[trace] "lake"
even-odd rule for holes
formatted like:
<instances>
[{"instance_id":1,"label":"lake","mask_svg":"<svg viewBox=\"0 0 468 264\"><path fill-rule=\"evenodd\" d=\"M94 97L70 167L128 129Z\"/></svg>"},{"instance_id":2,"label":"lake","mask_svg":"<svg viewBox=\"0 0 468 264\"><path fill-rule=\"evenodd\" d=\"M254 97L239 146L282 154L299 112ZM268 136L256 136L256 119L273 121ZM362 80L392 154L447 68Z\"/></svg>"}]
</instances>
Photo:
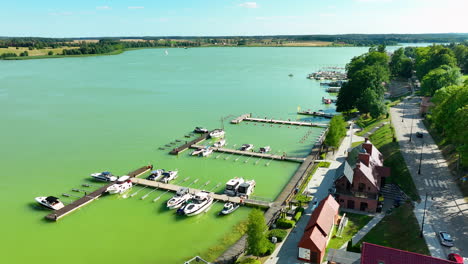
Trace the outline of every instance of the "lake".
<instances>
[{"instance_id":1,"label":"lake","mask_svg":"<svg viewBox=\"0 0 468 264\"><path fill-rule=\"evenodd\" d=\"M144 201L140 198L150 192L150 188L134 187L130 193L139 192L133 197L125 199L121 196L105 196L55 223L45 221L44 216L49 212L38 209L33 197L53 195L60 197L65 202L71 202L73 198L62 197L63 192L79 196L72 188L93 190L102 184L91 181L88 174L108 170L118 175L123 175L132 170L151 163L157 168L178 169L180 176L176 181L194 187L221 192L229 178L238 177L257 180L254 196L274 200L298 167L297 163L266 160L215 153L207 158L190 157L190 150L175 156L169 155L165 145L176 140L184 141L195 126L204 126L210 129L225 127L228 146L236 148L245 143L252 143L257 147L270 145L274 153L286 153L293 156L305 156L323 129L313 128L263 125L246 122L236 125L229 124L230 120L242 114L251 113L255 116L282 119L301 119L316 122L328 122L319 118L308 118L295 114L298 108L333 112L334 108L323 106L320 98L329 96L317 81L306 79L307 74L327 66L344 66L352 57L366 52L368 48L212 48L168 49L168 55L161 49L148 49L131 51L114 56L16 61L0 61L0 103L1 143L0 154L2 169L1 193L2 259L3 263L92 263L180 263L215 246L230 232L231 228L246 218L250 209L242 208L226 218L217 216L223 205L217 202L207 213L193 217L176 217L173 211L165 209L165 203L173 194L154 190ZM90 189L81 185L85 183L93 185Z\"/></svg>"}]
</instances>

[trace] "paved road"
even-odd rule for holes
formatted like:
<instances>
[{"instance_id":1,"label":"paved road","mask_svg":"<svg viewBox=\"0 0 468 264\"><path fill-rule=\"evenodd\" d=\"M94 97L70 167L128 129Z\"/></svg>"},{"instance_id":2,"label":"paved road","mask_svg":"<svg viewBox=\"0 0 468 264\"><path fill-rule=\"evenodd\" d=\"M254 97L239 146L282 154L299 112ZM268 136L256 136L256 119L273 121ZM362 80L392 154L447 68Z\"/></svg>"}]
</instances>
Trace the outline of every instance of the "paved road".
<instances>
[{"instance_id":1,"label":"paved road","mask_svg":"<svg viewBox=\"0 0 468 264\"><path fill-rule=\"evenodd\" d=\"M347 150L350 146L351 142L364 141L364 138L354 135L355 129L351 128L348 132L340 147L330 159L333 160L329 168L318 168L308 186L309 195L315 196L312 201L305 210L304 214L285 240L279 244L274 253L266 260L265 264L292 264L307 263L297 259L298 249L297 245L303 234L306 226L314 209L313 202L317 200L317 204L328 195L328 190L332 185L336 170L346 158Z\"/></svg>"},{"instance_id":2,"label":"paved road","mask_svg":"<svg viewBox=\"0 0 468 264\"><path fill-rule=\"evenodd\" d=\"M428 194L428 199L425 222L424 236L432 255L436 257L445 258L449 253L454 252L459 253L463 256L468 257L468 203L465 202L461 193L452 176L444 159L440 151L423 124L419 114L419 107L420 97L406 100L391 109L392 122L395 128L397 138L399 142L401 150L419 193L423 202L417 205L415 212L418 219L421 223L424 205L424 201L426 193ZM455 246L451 248L447 248L440 245L436 237L435 233L441 231L448 231L454 238ZM416 132L423 132L423 138L416 138ZM421 174L417 174L421 159Z\"/></svg>"}]
</instances>

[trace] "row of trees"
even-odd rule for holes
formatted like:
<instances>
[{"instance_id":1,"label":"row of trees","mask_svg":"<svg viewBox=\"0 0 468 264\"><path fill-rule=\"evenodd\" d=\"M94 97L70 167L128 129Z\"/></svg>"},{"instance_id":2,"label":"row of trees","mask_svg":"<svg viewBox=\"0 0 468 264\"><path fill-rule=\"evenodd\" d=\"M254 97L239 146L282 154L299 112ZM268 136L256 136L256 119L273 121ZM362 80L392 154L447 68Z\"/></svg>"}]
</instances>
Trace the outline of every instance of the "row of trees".
<instances>
[{"instance_id":1,"label":"row of trees","mask_svg":"<svg viewBox=\"0 0 468 264\"><path fill-rule=\"evenodd\" d=\"M340 144L341 140L346 134L346 123L342 115L336 115L331 119L325 141L325 145L333 147L338 148Z\"/></svg>"},{"instance_id":2,"label":"row of trees","mask_svg":"<svg viewBox=\"0 0 468 264\"><path fill-rule=\"evenodd\" d=\"M337 111L344 112L357 108L362 113L369 113L372 117L376 118L386 113L386 108L384 102L385 85L389 80L390 76L389 63L389 57L385 50L385 46L371 47L369 52L353 58L346 67L348 78L348 82L344 83L338 95L337 102Z\"/></svg>"}]
</instances>

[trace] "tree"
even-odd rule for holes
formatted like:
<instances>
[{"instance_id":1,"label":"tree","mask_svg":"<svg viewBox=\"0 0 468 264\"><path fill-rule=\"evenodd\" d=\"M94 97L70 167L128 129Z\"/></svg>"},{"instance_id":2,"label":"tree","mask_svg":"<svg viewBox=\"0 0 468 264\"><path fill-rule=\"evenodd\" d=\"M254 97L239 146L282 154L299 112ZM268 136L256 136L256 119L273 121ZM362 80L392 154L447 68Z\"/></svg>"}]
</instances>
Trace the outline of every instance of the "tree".
<instances>
[{"instance_id":1,"label":"tree","mask_svg":"<svg viewBox=\"0 0 468 264\"><path fill-rule=\"evenodd\" d=\"M332 147L338 148L340 144L341 140L346 134L346 123L341 115L336 115L331 119L328 130L327 135L325 140L325 144Z\"/></svg>"},{"instance_id":2,"label":"tree","mask_svg":"<svg viewBox=\"0 0 468 264\"><path fill-rule=\"evenodd\" d=\"M444 65L447 65L451 67L457 67L457 60L452 50L448 48L441 45L433 45L435 46L427 47L417 48L416 53L416 61L415 63L416 73L419 79L421 79L432 70L440 67Z\"/></svg>"},{"instance_id":3,"label":"tree","mask_svg":"<svg viewBox=\"0 0 468 264\"><path fill-rule=\"evenodd\" d=\"M399 76L407 78L410 78L412 74L412 60L405 55L405 51L402 47L394 52L391 58L389 65L390 70L393 76Z\"/></svg>"},{"instance_id":4,"label":"tree","mask_svg":"<svg viewBox=\"0 0 468 264\"><path fill-rule=\"evenodd\" d=\"M456 85L460 83L461 77L460 73L459 68L455 67L451 67L447 65L443 65L441 67L431 70L428 74L423 77L421 84L421 89L422 93L428 96L433 96L436 91L440 89L452 85Z\"/></svg>"},{"instance_id":5,"label":"tree","mask_svg":"<svg viewBox=\"0 0 468 264\"><path fill-rule=\"evenodd\" d=\"M262 211L258 209L253 209L249 215L247 230L247 246L249 254L256 255L254 256L259 256L265 253L268 249L268 244L269 242L266 236L265 232L267 229Z\"/></svg>"},{"instance_id":6,"label":"tree","mask_svg":"<svg viewBox=\"0 0 468 264\"><path fill-rule=\"evenodd\" d=\"M54 55L53 54L53 51L49 51L48 54L50 56Z\"/></svg>"}]
</instances>

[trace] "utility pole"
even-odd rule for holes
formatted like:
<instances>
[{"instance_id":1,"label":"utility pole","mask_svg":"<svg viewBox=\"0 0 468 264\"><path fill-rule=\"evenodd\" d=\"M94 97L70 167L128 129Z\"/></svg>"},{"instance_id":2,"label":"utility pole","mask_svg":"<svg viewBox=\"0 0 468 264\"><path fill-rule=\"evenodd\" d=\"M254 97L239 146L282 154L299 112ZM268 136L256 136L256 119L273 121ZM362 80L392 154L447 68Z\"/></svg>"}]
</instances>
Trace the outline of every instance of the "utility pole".
<instances>
[{"instance_id":1,"label":"utility pole","mask_svg":"<svg viewBox=\"0 0 468 264\"><path fill-rule=\"evenodd\" d=\"M421 174L422 158L423 151L424 141L422 141L421 145L420 160L419 165L418 172L419 176Z\"/></svg>"},{"instance_id":2,"label":"utility pole","mask_svg":"<svg viewBox=\"0 0 468 264\"><path fill-rule=\"evenodd\" d=\"M424 207L423 217L422 219L422 223L420 235L421 239L423 236L424 225L425 217L426 209L427 199L428 195L426 191L426 193Z\"/></svg>"},{"instance_id":3,"label":"utility pole","mask_svg":"<svg viewBox=\"0 0 468 264\"><path fill-rule=\"evenodd\" d=\"M412 117L411 122L410 134L409 138L409 142L412 142L412 135L413 125L414 117Z\"/></svg>"}]
</instances>

